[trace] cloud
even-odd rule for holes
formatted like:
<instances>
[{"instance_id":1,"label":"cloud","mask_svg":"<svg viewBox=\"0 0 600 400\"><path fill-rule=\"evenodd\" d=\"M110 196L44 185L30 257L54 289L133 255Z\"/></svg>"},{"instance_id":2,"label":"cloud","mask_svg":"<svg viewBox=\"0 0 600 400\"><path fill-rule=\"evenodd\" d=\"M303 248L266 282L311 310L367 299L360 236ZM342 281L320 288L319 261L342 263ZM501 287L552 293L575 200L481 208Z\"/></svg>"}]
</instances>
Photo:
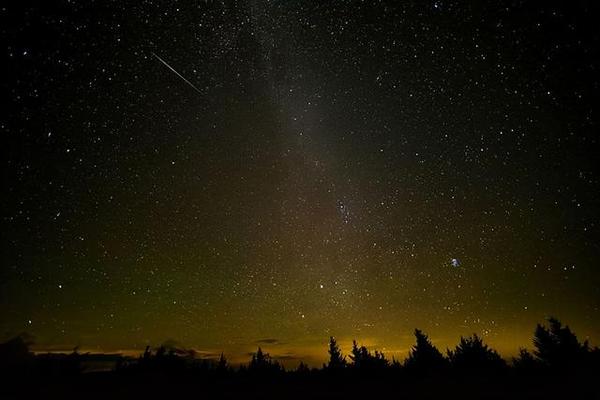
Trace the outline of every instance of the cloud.
<instances>
[{"instance_id":1,"label":"cloud","mask_svg":"<svg viewBox=\"0 0 600 400\"><path fill-rule=\"evenodd\" d=\"M273 355L272 358L278 360L283 361L296 360L300 360L304 358L293 353L283 353L285 354L277 355Z\"/></svg>"},{"instance_id":2,"label":"cloud","mask_svg":"<svg viewBox=\"0 0 600 400\"><path fill-rule=\"evenodd\" d=\"M221 354L221 353L216 351L198 350L194 350L197 358L209 360L216 360L220 358Z\"/></svg>"},{"instance_id":3,"label":"cloud","mask_svg":"<svg viewBox=\"0 0 600 400\"><path fill-rule=\"evenodd\" d=\"M273 344L271 345L283 344L278 339L272 338L267 338L263 339L260 339L254 342L257 344Z\"/></svg>"}]
</instances>

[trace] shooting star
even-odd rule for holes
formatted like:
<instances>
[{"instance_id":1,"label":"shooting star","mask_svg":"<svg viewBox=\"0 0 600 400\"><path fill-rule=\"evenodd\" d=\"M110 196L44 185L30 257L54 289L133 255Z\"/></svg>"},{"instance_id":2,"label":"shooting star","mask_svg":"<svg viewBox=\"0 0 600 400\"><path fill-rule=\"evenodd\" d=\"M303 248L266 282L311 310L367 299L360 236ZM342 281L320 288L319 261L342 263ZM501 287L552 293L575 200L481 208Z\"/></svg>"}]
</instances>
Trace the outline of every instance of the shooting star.
<instances>
[{"instance_id":1,"label":"shooting star","mask_svg":"<svg viewBox=\"0 0 600 400\"><path fill-rule=\"evenodd\" d=\"M184 77L159 56L153 52L151 54L163 64L173 72L196 91L201 94L203 94L199 89Z\"/></svg>"}]
</instances>

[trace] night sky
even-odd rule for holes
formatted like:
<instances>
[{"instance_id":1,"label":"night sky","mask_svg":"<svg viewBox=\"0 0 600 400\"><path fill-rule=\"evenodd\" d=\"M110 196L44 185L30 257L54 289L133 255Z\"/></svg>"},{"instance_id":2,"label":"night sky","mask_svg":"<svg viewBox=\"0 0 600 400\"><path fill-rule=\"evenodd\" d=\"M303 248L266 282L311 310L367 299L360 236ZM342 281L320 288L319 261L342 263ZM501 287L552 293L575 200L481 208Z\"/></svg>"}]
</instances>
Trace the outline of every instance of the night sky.
<instances>
[{"instance_id":1,"label":"night sky","mask_svg":"<svg viewBox=\"0 0 600 400\"><path fill-rule=\"evenodd\" d=\"M346 352L352 338L402 360L413 341L413 328L423 329L442 350L455 344L461 335L477 333L505 356L530 346L535 323L553 314L597 346L600 336L600 238L599 118L594 102L599 100L600 12L595 1L548 2L354 1L73 1L5 2L0 9L3 76L0 122L2 149L0 335L3 340L25 331L34 336L37 350L141 351L171 339L208 357L223 351L232 360L243 360L258 346L291 365L302 359L314 365L325 359L328 336L336 336Z\"/></svg>"}]
</instances>

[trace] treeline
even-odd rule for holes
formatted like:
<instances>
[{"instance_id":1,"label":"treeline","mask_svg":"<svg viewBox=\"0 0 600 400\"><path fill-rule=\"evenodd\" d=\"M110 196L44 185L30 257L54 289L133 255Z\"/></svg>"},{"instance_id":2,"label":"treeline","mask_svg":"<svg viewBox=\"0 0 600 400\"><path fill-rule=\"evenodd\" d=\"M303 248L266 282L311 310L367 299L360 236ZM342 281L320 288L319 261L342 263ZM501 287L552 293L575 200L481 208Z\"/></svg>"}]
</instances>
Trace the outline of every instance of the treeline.
<instances>
[{"instance_id":1,"label":"treeline","mask_svg":"<svg viewBox=\"0 0 600 400\"><path fill-rule=\"evenodd\" d=\"M600 367L600 350L596 347L592 348L587 341L581 342L568 326L564 326L557 318L549 318L547 327L539 323L535 329L533 339L533 351L519 349L519 355L508 361L502 358L497 351L489 347L477 333L467 337L462 337L455 348L446 350L445 354L435 347L429 338L423 331L416 329L414 333L416 340L406 359L402 362L393 358L389 360L383 352L370 350L354 341L350 354L344 355L335 338L330 336L328 351L329 359L321 368L310 368L302 361L296 369L286 371L282 364L259 347L252 355L249 363L235 368L231 367L222 353L218 360L197 360L193 352L160 346L155 352L148 347L139 359L129 360L123 359L117 366L117 370L147 370L158 369L173 370L189 368L216 372L222 374L238 374L261 375L292 373L303 375L323 373L334 374L358 374L370 375L401 371L411 374L427 375L467 370L471 373L488 374L501 373L509 368L523 372L566 371L573 371Z\"/></svg>"},{"instance_id":2,"label":"treeline","mask_svg":"<svg viewBox=\"0 0 600 400\"><path fill-rule=\"evenodd\" d=\"M455 348L446 350L445 354L435 347L427 335L417 328L414 333L416 340L406 359L402 361L387 358L384 353L370 350L354 341L350 353L345 356L334 337L330 337L328 350L329 360L320 368L310 368L302 361L296 369L286 371L282 364L259 347L247 364L236 367L231 366L223 354L216 360L199 359L193 350L180 349L172 345L164 345L154 350L149 347L137 358L120 357L116 360L114 372L125 375L132 374L155 373L184 375L205 373L214 376L228 377L237 376L270 376L287 375L304 376L317 375L380 376L401 373L425 376L467 371L478 374L501 374L507 370L531 373L545 373L555 371L570 372L586 370L593 371L600 369L600 351L597 347L591 348L587 341L581 342L568 326L564 326L555 318L549 318L547 327L538 323L533 334L533 352L521 348L518 356L507 361L485 343L477 334L462 338ZM21 335L0 345L0 363L3 375L25 374L61 376L75 376L85 371L83 363L95 355L81 354L76 349L70 354L45 354L35 355L30 351L31 341L26 335Z\"/></svg>"}]
</instances>

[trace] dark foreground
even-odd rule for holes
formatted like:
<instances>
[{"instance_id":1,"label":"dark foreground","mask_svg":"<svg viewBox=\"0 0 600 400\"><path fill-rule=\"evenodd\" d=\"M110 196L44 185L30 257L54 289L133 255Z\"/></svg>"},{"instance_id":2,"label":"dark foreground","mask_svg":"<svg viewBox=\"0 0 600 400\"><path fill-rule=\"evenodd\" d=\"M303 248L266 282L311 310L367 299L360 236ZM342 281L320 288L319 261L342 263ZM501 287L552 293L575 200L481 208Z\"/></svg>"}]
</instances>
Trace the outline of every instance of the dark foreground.
<instances>
[{"instance_id":1,"label":"dark foreground","mask_svg":"<svg viewBox=\"0 0 600 400\"><path fill-rule=\"evenodd\" d=\"M51 380L23 381L18 380L3 384L0 398L7 399L35 398L40 399L239 399L350 399L375 398L419 399L600 399L599 385L592 375L566 376L559 375L543 376L510 375L491 377L480 377L468 372L463 376L412 377L408 376L351 377L329 376L323 374L307 376L285 375L274 377L212 377L172 376L160 374L146 374L132 375L115 372L95 372L69 378L63 377Z\"/></svg>"},{"instance_id":2,"label":"dark foreground","mask_svg":"<svg viewBox=\"0 0 600 400\"><path fill-rule=\"evenodd\" d=\"M416 342L405 361L387 360L383 353L369 349L354 342L350 354L344 356L334 337L330 338L328 352L330 360L319 369L301 363L295 370L288 370L259 347L248 364L232 367L222 353L218 360L198 358L193 350L164 346L154 349L148 348L137 358L105 354L80 354L76 349L70 354L35 354L30 351L27 337L22 335L0 344L0 399L284 399L546 399L600 399L600 349L590 347L587 341L580 343L574 333L552 317L547 328L538 324L533 337L534 351L520 350L519 356L507 362L476 335L461 339L458 345L444 356L421 330L415 330ZM113 362L112 370L99 371L94 369Z\"/></svg>"}]
</instances>

